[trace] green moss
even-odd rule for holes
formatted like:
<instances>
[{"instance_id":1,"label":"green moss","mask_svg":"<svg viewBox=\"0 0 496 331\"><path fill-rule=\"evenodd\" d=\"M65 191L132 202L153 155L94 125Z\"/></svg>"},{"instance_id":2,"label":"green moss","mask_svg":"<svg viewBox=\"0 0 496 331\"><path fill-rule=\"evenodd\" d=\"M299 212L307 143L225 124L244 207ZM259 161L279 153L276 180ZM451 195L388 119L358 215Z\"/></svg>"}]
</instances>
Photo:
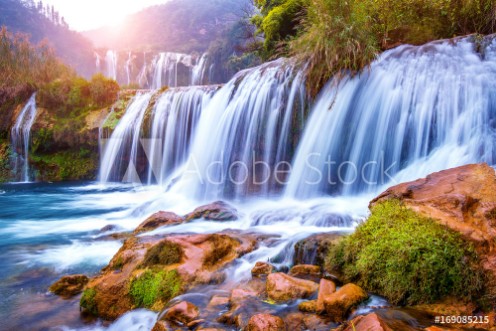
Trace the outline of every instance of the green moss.
<instances>
[{"instance_id":1,"label":"green moss","mask_svg":"<svg viewBox=\"0 0 496 331\"><path fill-rule=\"evenodd\" d=\"M75 150L63 151L51 154L45 154L31 155L31 159L34 166L37 170L37 178L43 180L73 180L92 179L96 177L96 172L98 164L98 159L96 153L92 153L88 149L80 148Z\"/></svg>"},{"instance_id":2,"label":"green moss","mask_svg":"<svg viewBox=\"0 0 496 331\"><path fill-rule=\"evenodd\" d=\"M180 294L182 288L180 277L176 270L166 271L167 270L155 271L148 269L140 276L131 282L130 293L136 307L151 308L159 301L165 304L171 299Z\"/></svg>"},{"instance_id":3,"label":"green moss","mask_svg":"<svg viewBox=\"0 0 496 331\"><path fill-rule=\"evenodd\" d=\"M171 241L165 240L156 245L149 250L145 256L144 260L142 264L144 267L148 266L161 265L165 266L175 264L180 262L183 255L183 251L181 247L177 244Z\"/></svg>"},{"instance_id":4,"label":"green moss","mask_svg":"<svg viewBox=\"0 0 496 331\"><path fill-rule=\"evenodd\" d=\"M80 301L80 306L86 310L88 312L96 316L98 315L97 305L95 301L96 291L94 288L89 288L84 290Z\"/></svg>"},{"instance_id":5,"label":"green moss","mask_svg":"<svg viewBox=\"0 0 496 331\"><path fill-rule=\"evenodd\" d=\"M464 242L460 235L428 218L423 217L402 205L399 201L392 200L375 205L369 219L357 228L355 233L346 238L330 251L327 268L342 272L346 281L356 282L367 290L384 296L394 304L407 304L430 303L448 296L453 296L461 300L472 300L478 298L483 287L483 274L479 271L477 257L471 244Z\"/></svg>"},{"instance_id":6,"label":"green moss","mask_svg":"<svg viewBox=\"0 0 496 331\"><path fill-rule=\"evenodd\" d=\"M10 181L12 176L12 171L10 163L11 150L9 142L5 140L0 140L0 183Z\"/></svg>"}]
</instances>

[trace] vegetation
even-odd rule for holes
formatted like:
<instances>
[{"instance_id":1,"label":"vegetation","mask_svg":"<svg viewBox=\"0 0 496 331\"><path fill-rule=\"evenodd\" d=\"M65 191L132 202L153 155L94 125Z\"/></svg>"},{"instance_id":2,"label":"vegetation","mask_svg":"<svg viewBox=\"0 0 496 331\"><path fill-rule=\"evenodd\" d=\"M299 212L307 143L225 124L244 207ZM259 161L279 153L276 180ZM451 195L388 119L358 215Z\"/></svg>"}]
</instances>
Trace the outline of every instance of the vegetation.
<instances>
[{"instance_id":1,"label":"vegetation","mask_svg":"<svg viewBox=\"0 0 496 331\"><path fill-rule=\"evenodd\" d=\"M155 271L148 269L146 271L132 282L130 288L130 293L136 306L136 307L151 308L158 302L166 303L181 292L181 280L176 270L166 271L167 270Z\"/></svg>"},{"instance_id":2,"label":"vegetation","mask_svg":"<svg viewBox=\"0 0 496 331\"><path fill-rule=\"evenodd\" d=\"M355 282L369 291L384 296L394 304L407 304L430 303L451 295L461 300L468 299L479 299L483 286L483 276L478 266L479 262L472 246L461 239L460 235L436 223L432 220L421 216L404 206L397 199L375 205L369 219L357 228L356 232L346 238L330 250L327 268L341 272L346 280Z\"/></svg>"},{"instance_id":3,"label":"vegetation","mask_svg":"<svg viewBox=\"0 0 496 331\"><path fill-rule=\"evenodd\" d=\"M432 40L474 33L486 34L496 32L496 3L491 0L437 0L433 1L417 0L400 1L378 0L281 0L274 1L258 0L254 1L261 13L252 19L261 34L265 35L265 40L259 48L259 53L266 59L276 55L289 55L294 56L307 65L309 91L314 94L334 75L359 72L373 60L378 52L395 46L402 43L421 44Z\"/></svg>"},{"instance_id":4,"label":"vegetation","mask_svg":"<svg viewBox=\"0 0 496 331\"><path fill-rule=\"evenodd\" d=\"M80 300L80 306L88 312L95 316L98 314L97 305L95 301L96 291L94 288L89 288L84 290L82 296Z\"/></svg>"},{"instance_id":5,"label":"vegetation","mask_svg":"<svg viewBox=\"0 0 496 331\"><path fill-rule=\"evenodd\" d=\"M143 262L143 266L148 266L161 265L165 266L175 264L180 262L183 255L183 251L181 247L177 244L171 241L165 240L156 245L149 250L146 255Z\"/></svg>"}]
</instances>

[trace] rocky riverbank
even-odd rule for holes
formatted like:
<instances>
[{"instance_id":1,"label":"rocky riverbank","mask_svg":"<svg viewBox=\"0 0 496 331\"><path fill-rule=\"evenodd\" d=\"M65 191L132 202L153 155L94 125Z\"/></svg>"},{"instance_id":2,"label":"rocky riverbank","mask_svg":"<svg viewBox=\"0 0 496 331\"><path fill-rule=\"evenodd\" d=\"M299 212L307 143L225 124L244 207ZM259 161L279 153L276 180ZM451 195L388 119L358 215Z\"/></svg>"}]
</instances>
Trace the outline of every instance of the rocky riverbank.
<instances>
[{"instance_id":1,"label":"rocky riverbank","mask_svg":"<svg viewBox=\"0 0 496 331\"><path fill-rule=\"evenodd\" d=\"M136 308L145 308L159 312L154 330L228 330L233 329L258 330L457 330L462 327L474 329L490 329L494 328L495 284L493 248L495 240L494 212L496 208L496 177L494 169L484 164L465 166L436 173L426 178L392 187L371 202L371 216L349 236L334 233L315 235L295 244L294 266L277 267L269 261L258 261L252 265L251 275L236 275L241 258L276 238L251 232L226 230L210 234L164 233L164 229L200 219L224 222L237 219L238 211L224 201L203 206L184 216L161 211L146 220L132 233L112 235L118 238L126 238L122 247L100 274L89 280L81 276L63 279L51 290L64 296L77 293L84 289L81 299L82 312L111 321ZM456 324L447 328L435 324L435 316L454 315L488 317L488 323ZM374 300L376 294L389 300Z\"/></svg>"}]
</instances>

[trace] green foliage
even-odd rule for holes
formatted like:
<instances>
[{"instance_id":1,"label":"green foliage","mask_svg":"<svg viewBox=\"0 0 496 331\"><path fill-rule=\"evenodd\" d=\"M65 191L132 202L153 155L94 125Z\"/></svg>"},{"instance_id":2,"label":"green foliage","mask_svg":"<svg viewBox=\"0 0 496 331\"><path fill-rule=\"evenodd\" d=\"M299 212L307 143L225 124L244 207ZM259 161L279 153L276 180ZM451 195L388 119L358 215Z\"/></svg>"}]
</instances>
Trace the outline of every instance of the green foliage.
<instances>
[{"instance_id":1,"label":"green foliage","mask_svg":"<svg viewBox=\"0 0 496 331\"><path fill-rule=\"evenodd\" d=\"M9 163L10 158L11 150L9 142L5 140L0 140L0 183L9 181L11 177L11 172L10 161Z\"/></svg>"},{"instance_id":2,"label":"green foliage","mask_svg":"<svg viewBox=\"0 0 496 331\"><path fill-rule=\"evenodd\" d=\"M145 256L143 263L143 266L148 266L161 265L165 266L175 264L180 262L183 255L183 251L181 247L177 244L171 241L165 240L154 246L149 250Z\"/></svg>"},{"instance_id":3,"label":"green foliage","mask_svg":"<svg viewBox=\"0 0 496 331\"><path fill-rule=\"evenodd\" d=\"M472 246L461 239L460 235L436 223L430 219L422 217L396 200L392 200L375 205L369 219L357 228L355 232L329 251L328 268L342 272L346 280L358 283L367 290L384 296L394 304L407 304L430 303L448 296L456 297L461 300L478 299L483 287L483 276L478 266L479 262Z\"/></svg>"},{"instance_id":4,"label":"green foliage","mask_svg":"<svg viewBox=\"0 0 496 331\"><path fill-rule=\"evenodd\" d=\"M95 301L96 291L94 288L88 288L83 291L83 292L82 296L80 300L80 306L86 310L88 312L95 316L97 316L98 312L97 305Z\"/></svg>"},{"instance_id":5,"label":"green foliage","mask_svg":"<svg viewBox=\"0 0 496 331\"><path fill-rule=\"evenodd\" d=\"M278 47L282 41L288 40L288 38L296 35L300 17L303 16L308 0L278 0L274 1L266 0L256 0L255 3L260 10L260 14L253 17L252 22L258 29L258 31L264 35L264 39L262 55L263 58L268 58L276 53Z\"/></svg>"},{"instance_id":6,"label":"green foliage","mask_svg":"<svg viewBox=\"0 0 496 331\"><path fill-rule=\"evenodd\" d=\"M168 271L164 270L158 271L147 269L144 273L134 280L132 282L130 288L130 293L136 306L137 307L152 308L155 303L159 301L166 303L171 299L178 295L181 291L181 280L179 275L176 270Z\"/></svg>"},{"instance_id":7,"label":"green foliage","mask_svg":"<svg viewBox=\"0 0 496 331\"><path fill-rule=\"evenodd\" d=\"M74 180L91 179L96 177L96 171L98 164L98 159L96 153L92 153L87 149L81 147L81 148L74 150L57 151L56 153L46 154L32 154L31 157L32 162L36 169L38 169L37 178L44 180L57 180L61 181L68 180Z\"/></svg>"}]
</instances>

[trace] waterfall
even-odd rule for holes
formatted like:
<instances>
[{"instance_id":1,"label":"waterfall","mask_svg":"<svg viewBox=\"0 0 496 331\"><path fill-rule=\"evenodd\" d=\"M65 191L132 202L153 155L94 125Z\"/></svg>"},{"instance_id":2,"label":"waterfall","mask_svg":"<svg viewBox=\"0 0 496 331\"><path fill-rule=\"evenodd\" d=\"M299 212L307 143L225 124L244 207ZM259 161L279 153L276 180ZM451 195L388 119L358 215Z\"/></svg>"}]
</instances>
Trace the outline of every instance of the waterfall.
<instances>
[{"instance_id":1,"label":"waterfall","mask_svg":"<svg viewBox=\"0 0 496 331\"><path fill-rule=\"evenodd\" d=\"M127 80L127 85L130 85L131 83L131 71L132 59L131 52L128 52L128 58L126 61L125 68Z\"/></svg>"},{"instance_id":2,"label":"waterfall","mask_svg":"<svg viewBox=\"0 0 496 331\"><path fill-rule=\"evenodd\" d=\"M30 182L29 173L29 152L30 134L31 128L35 120L37 112L36 103L36 93L34 93L19 114L15 123L11 130L11 144L14 151L14 169L16 178L23 182Z\"/></svg>"},{"instance_id":3,"label":"waterfall","mask_svg":"<svg viewBox=\"0 0 496 331\"><path fill-rule=\"evenodd\" d=\"M422 177L432 172L469 163L486 162L494 165L496 161L496 68L496 42L490 43L482 53L476 52L474 44L470 38L436 42L419 47L403 46L386 52L362 75L338 83L332 82L324 89L315 105L294 161L292 174L285 193L290 196L304 198L326 194L353 194L369 191L375 192L378 188Z\"/></svg>"},{"instance_id":4,"label":"waterfall","mask_svg":"<svg viewBox=\"0 0 496 331\"><path fill-rule=\"evenodd\" d=\"M192 74L191 85L202 85L204 81L204 79L206 68L207 59L207 55L205 52L200 58L194 66L192 70Z\"/></svg>"},{"instance_id":5,"label":"waterfall","mask_svg":"<svg viewBox=\"0 0 496 331\"><path fill-rule=\"evenodd\" d=\"M124 115L108 140L101 143L103 154L101 158L101 164L99 177L102 182L118 181L131 182L135 182L139 181L136 168L136 161L138 152L141 124L150 100L152 96L152 92L140 93L134 97Z\"/></svg>"},{"instance_id":6,"label":"waterfall","mask_svg":"<svg viewBox=\"0 0 496 331\"><path fill-rule=\"evenodd\" d=\"M242 71L216 93L201 115L196 136L184 172L173 189L198 198L214 198L219 197L240 198L251 194L266 195L275 194L282 186L283 181L305 117L305 97L303 75L295 70L293 65L281 59L253 69Z\"/></svg>"},{"instance_id":7,"label":"waterfall","mask_svg":"<svg viewBox=\"0 0 496 331\"><path fill-rule=\"evenodd\" d=\"M148 183L157 182L166 185L168 177L182 164L183 164L189 153L193 133L197 125L202 109L206 106L217 87L204 88L196 87L189 88L181 88L169 90L162 94L158 100L152 112L149 153L149 160Z\"/></svg>"},{"instance_id":8,"label":"waterfall","mask_svg":"<svg viewBox=\"0 0 496 331\"><path fill-rule=\"evenodd\" d=\"M206 87L177 88L168 90L157 96L152 92L138 94L130 103L124 115L114 130L108 141L102 143L102 157L100 171L100 178L101 182L119 181L141 183L156 183L165 184L168 177L178 166L182 164L188 155L190 142L196 127L201 111L217 88L216 86ZM106 140L101 133L100 140Z\"/></svg>"},{"instance_id":9,"label":"waterfall","mask_svg":"<svg viewBox=\"0 0 496 331\"><path fill-rule=\"evenodd\" d=\"M106 54L105 61L106 61L107 71L106 75L107 77L112 79L117 80L117 61L118 55L117 57L117 52L110 50L108 50Z\"/></svg>"}]
</instances>

